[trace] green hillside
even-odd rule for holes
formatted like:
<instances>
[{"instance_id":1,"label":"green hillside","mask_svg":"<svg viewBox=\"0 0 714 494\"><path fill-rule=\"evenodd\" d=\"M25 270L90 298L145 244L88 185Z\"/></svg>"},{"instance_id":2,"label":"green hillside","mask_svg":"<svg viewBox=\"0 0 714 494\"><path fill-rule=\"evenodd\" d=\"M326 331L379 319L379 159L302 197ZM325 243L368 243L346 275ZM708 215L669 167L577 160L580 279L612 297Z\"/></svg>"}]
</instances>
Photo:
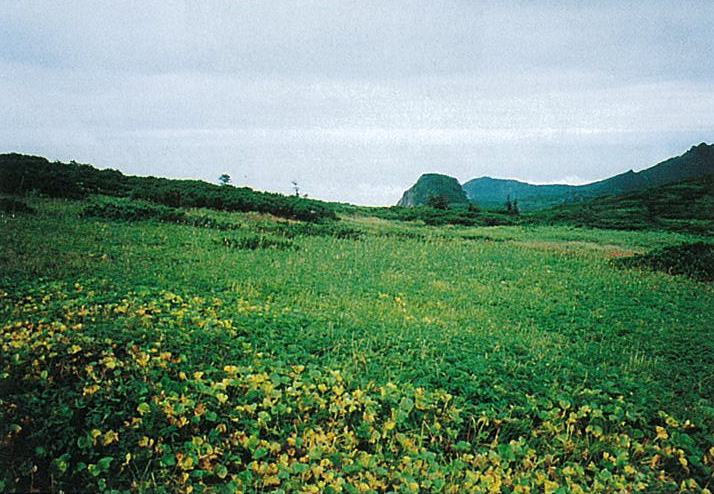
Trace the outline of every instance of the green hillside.
<instances>
[{"instance_id":1,"label":"green hillside","mask_svg":"<svg viewBox=\"0 0 714 494\"><path fill-rule=\"evenodd\" d=\"M468 203L469 201L464 191L459 183L455 178L439 174L424 174L418 180L409 190L405 191L397 206L410 207L425 205L430 198L442 198L446 204L463 203Z\"/></svg>"},{"instance_id":2,"label":"green hillside","mask_svg":"<svg viewBox=\"0 0 714 494\"><path fill-rule=\"evenodd\" d=\"M561 203L566 200L573 200L576 187L568 185L534 185L514 180L497 179L488 177L484 177L468 181L463 185L463 189L470 200L484 208L502 208L508 199L517 200L520 208L525 211L537 209Z\"/></svg>"},{"instance_id":3,"label":"green hillside","mask_svg":"<svg viewBox=\"0 0 714 494\"><path fill-rule=\"evenodd\" d=\"M92 194L100 194L144 200L171 207L199 207L229 211L253 211L273 214L279 217L308 221L333 220L336 216L332 208L323 202L300 197L255 191L247 187L219 186L196 180L172 180L164 178L127 176L117 170L109 169L100 170L88 164L50 162L45 158L12 153L0 155L0 192L19 194L33 192L49 197L81 199Z\"/></svg>"},{"instance_id":4,"label":"green hillside","mask_svg":"<svg viewBox=\"0 0 714 494\"><path fill-rule=\"evenodd\" d=\"M647 169L637 172L632 171L601 181L581 186L585 195L614 195L639 189L644 189L682 181L699 177L714 174L714 146L703 143L691 148L681 156L671 158Z\"/></svg>"},{"instance_id":5,"label":"green hillside","mask_svg":"<svg viewBox=\"0 0 714 494\"><path fill-rule=\"evenodd\" d=\"M501 207L508 198L517 200L522 211L534 210L596 197L616 195L631 191L649 188L694 178L714 173L714 146L703 143L693 147L682 155L664 161L652 167L639 172L629 171L604 180L580 186L560 185L534 185L513 180L505 180L486 177L470 180L462 186L471 201L488 208Z\"/></svg>"},{"instance_id":6,"label":"green hillside","mask_svg":"<svg viewBox=\"0 0 714 494\"><path fill-rule=\"evenodd\" d=\"M339 215L354 217L373 216L385 219L416 222L434 226L447 224L467 226L487 226L526 223L566 223L575 225L622 229L639 229L648 228L707 232L711 230L712 198L712 175L669 186L650 188L594 199L578 196L580 200L556 201L565 186L535 186L515 181L480 179L493 198L492 209L477 207L470 203L455 178L436 174L425 174L402 198L401 204L423 204L418 206L397 206L386 208L362 207L255 191L245 187L220 186L194 180L172 180L163 178L127 176L116 170L100 170L86 164L50 162L44 158L14 154L0 154L0 191L17 196L34 195L49 197L79 199L101 195L142 201L146 203L113 203L102 200L94 208L114 217L144 217L169 218L176 222L191 222L180 208L204 208L223 211L268 213L281 218L316 222L336 220ZM707 168L711 146L702 145L679 158L668 161L649 170L626 176L649 177L647 183L665 180L684 170L694 174ZM529 210L523 207L523 197L534 197L536 193L541 204L554 203L559 205L553 209ZM21 212L28 207L21 199L3 198L0 211ZM614 181L622 188L627 179L633 185L633 179L615 178L591 185L602 190L615 190L614 186L604 186ZM519 216L517 210L507 211L502 202L495 200L501 196L518 200ZM682 166L682 158L691 164Z\"/></svg>"},{"instance_id":7,"label":"green hillside","mask_svg":"<svg viewBox=\"0 0 714 494\"><path fill-rule=\"evenodd\" d=\"M531 221L542 222L558 222L598 228L610 228L627 230L640 229L659 229L714 234L714 173L706 176L661 186L641 189L617 195L587 200L579 203L567 204L547 210L538 211L531 216Z\"/></svg>"}]
</instances>

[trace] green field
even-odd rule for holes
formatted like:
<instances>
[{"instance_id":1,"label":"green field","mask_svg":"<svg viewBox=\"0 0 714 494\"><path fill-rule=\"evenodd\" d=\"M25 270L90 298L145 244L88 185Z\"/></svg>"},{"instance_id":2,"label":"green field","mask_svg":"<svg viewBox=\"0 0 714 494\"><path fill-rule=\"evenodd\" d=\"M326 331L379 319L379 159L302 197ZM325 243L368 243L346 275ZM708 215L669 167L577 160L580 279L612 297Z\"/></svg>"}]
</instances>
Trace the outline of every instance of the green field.
<instances>
[{"instance_id":1,"label":"green field","mask_svg":"<svg viewBox=\"0 0 714 494\"><path fill-rule=\"evenodd\" d=\"M187 210L188 222L108 219L84 213L87 201L32 198L26 201L36 212L0 215L0 490L162 492L546 492L714 492L714 284L650 270L619 267L614 260L666 246L713 239L662 231L614 231L557 226L438 227L359 216L345 216L337 223L302 224L258 214Z\"/></svg>"}]
</instances>

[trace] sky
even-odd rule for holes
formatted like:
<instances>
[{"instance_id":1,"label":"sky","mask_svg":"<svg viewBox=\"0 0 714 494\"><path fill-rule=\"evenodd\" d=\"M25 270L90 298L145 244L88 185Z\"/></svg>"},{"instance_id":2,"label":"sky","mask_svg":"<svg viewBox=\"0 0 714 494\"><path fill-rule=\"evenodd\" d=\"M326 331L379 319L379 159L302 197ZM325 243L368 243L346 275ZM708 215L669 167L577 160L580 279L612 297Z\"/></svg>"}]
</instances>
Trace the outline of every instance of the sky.
<instances>
[{"instance_id":1,"label":"sky","mask_svg":"<svg viewBox=\"0 0 714 494\"><path fill-rule=\"evenodd\" d=\"M126 174L199 179L217 183L220 174L229 174L234 185L289 194L294 180L308 197L364 205L393 205L422 173L444 173L464 182L477 177L514 178L535 183L586 183L631 170L642 170L702 142L714 143L714 0L563 0L559 1L471 0L214 0L0 0L0 152L18 152L119 170Z\"/></svg>"}]
</instances>

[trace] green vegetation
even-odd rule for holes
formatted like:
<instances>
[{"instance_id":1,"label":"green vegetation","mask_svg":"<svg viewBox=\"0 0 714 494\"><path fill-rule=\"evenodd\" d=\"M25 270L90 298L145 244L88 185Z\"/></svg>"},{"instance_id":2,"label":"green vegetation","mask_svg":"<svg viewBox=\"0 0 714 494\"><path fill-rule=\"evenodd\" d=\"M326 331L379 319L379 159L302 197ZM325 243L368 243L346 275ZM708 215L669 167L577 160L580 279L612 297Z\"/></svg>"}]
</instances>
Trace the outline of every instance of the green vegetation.
<instances>
[{"instance_id":1,"label":"green vegetation","mask_svg":"<svg viewBox=\"0 0 714 494\"><path fill-rule=\"evenodd\" d=\"M370 214L376 217L384 219L413 222L418 222L432 226L451 225L474 226L514 225L516 221L512 215L505 211L482 211L471 205L451 205L447 208L426 206L409 207L397 206L386 208L378 208L364 209L363 214Z\"/></svg>"},{"instance_id":2,"label":"green vegetation","mask_svg":"<svg viewBox=\"0 0 714 494\"><path fill-rule=\"evenodd\" d=\"M29 206L23 201L14 198L8 197L0 197L0 213L7 213L11 214L22 213L31 214L35 212L35 210Z\"/></svg>"},{"instance_id":3,"label":"green vegetation","mask_svg":"<svg viewBox=\"0 0 714 494\"><path fill-rule=\"evenodd\" d=\"M179 222L185 219L185 212L175 208L136 201L126 200L116 200L104 199L97 201L95 200L83 208L81 215L85 217L89 217L110 219L132 221L151 219L156 219L162 221Z\"/></svg>"},{"instance_id":4,"label":"green vegetation","mask_svg":"<svg viewBox=\"0 0 714 494\"><path fill-rule=\"evenodd\" d=\"M491 215L522 223L496 226L428 225L424 217L410 221L385 217L406 214L407 208L364 209L343 207L351 213L338 222L308 223L278 220L271 215L185 208L158 202L135 202L124 199L93 196L82 200L28 196L23 201L35 215L0 213L0 491L217 492L505 492L712 492L714 477L714 284L679 275L612 265L612 260L659 249L656 259L687 250L666 248L712 240L684 230L607 230L531 224L519 217L461 209L412 208L422 215L472 215L476 225Z\"/></svg>"},{"instance_id":5,"label":"green vegetation","mask_svg":"<svg viewBox=\"0 0 714 494\"><path fill-rule=\"evenodd\" d=\"M499 208L508 196L518 200L523 211L531 211L607 196L615 196L631 192L635 192L702 177L714 173L714 145L701 143L679 156L671 158L639 172L630 171L596 182L580 186L562 185L534 185L514 180L507 180L484 177L468 181L462 187L469 199L486 208Z\"/></svg>"},{"instance_id":6,"label":"green vegetation","mask_svg":"<svg viewBox=\"0 0 714 494\"><path fill-rule=\"evenodd\" d=\"M686 243L679 245L665 247L645 254L641 254L631 257L617 260L620 265L627 267L643 267L665 272L671 274L682 274L701 281L714 281L714 244L702 242Z\"/></svg>"},{"instance_id":7,"label":"green vegetation","mask_svg":"<svg viewBox=\"0 0 714 494\"><path fill-rule=\"evenodd\" d=\"M131 220L151 218L219 229L234 229L223 220L209 217L208 210L268 213L279 218L312 223L300 223L268 222L263 225L269 230L282 229L281 235L297 234L359 237L360 233L336 222L338 215L353 217L366 216L438 226L448 225L481 226L528 224L561 224L612 229L658 229L708 235L714 234L714 174L677 183L560 205L551 209L522 213L522 200L494 186L496 197L506 197L488 210L467 201L456 179L442 175L426 174L405 194L404 205L385 208L371 208L309 200L303 197L265 193L229 186L225 176L220 176L221 186L195 181L125 176L115 170L98 170L88 165L52 163L43 158L13 154L0 155L0 192L62 198L90 198L84 214L108 218ZM706 169L711 146L700 145L679 158L674 158L648 170L648 176L659 170L660 179L671 177L678 164L686 163L690 174ZM19 199L6 197L0 204L0 211L14 213L31 213L32 209ZM182 208L200 208L204 213L185 217Z\"/></svg>"},{"instance_id":8,"label":"green vegetation","mask_svg":"<svg viewBox=\"0 0 714 494\"><path fill-rule=\"evenodd\" d=\"M698 178L658 187L635 191L620 195L600 198L576 204L571 204L533 213L529 216L529 221L540 223L558 223L589 227L627 230L640 229L655 229L686 232L697 234L714 235L714 174Z\"/></svg>"},{"instance_id":9,"label":"green vegetation","mask_svg":"<svg viewBox=\"0 0 714 494\"><path fill-rule=\"evenodd\" d=\"M253 211L267 213L280 217L305 221L335 220L336 216L332 209L324 203L300 197L253 191L249 187L231 187L222 175L220 179L222 185L218 186L195 180L171 180L162 178L126 176L116 170L99 170L89 165L73 163L51 163L44 158L14 154L0 154L0 193L19 194L34 192L48 197L65 198L84 198L94 193L143 200L171 207L205 208L228 211Z\"/></svg>"},{"instance_id":10,"label":"green vegetation","mask_svg":"<svg viewBox=\"0 0 714 494\"><path fill-rule=\"evenodd\" d=\"M215 239L214 243L234 249L250 249L250 250L271 248L282 249L297 249L296 245L289 241L263 235L249 235L251 236L229 237L224 237L220 239Z\"/></svg>"},{"instance_id":11,"label":"green vegetation","mask_svg":"<svg viewBox=\"0 0 714 494\"><path fill-rule=\"evenodd\" d=\"M570 202L581 196L576 194L577 186L555 184L551 185L534 185L514 180L497 179L489 177L482 177L465 182L462 187L469 199L484 207L491 208L501 208L509 198L515 198L520 201L522 210L531 211L559 205L565 202Z\"/></svg>"},{"instance_id":12,"label":"green vegetation","mask_svg":"<svg viewBox=\"0 0 714 494\"><path fill-rule=\"evenodd\" d=\"M455 178L444 175L431 173L420 176L415 185L405 191L397 206L409 207L429 205L433 207L436 203L438 209L442 209L449 204L468 204L469 202L464 191L459 183Z\"/></svg>"}]
</instances>

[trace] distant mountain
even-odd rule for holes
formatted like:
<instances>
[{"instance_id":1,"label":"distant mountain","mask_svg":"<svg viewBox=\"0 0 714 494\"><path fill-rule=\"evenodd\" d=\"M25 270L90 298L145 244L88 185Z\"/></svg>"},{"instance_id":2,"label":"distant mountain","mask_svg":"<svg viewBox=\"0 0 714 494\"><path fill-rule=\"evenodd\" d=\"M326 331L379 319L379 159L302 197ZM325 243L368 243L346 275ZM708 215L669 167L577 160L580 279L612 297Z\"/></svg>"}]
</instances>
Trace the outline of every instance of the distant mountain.
<instances>
[{"instance_id":1,"label":"distant mountain","mask_svg":"<svg viewBox=\"0 0 714 494\"><path fill-rule=\"evenodd\" d=\"M441 174L423 174L414 185L404 193L398 204L399 206L412 207L426 204L430 197L441 197L448 203L468 203L469 200L457 179Z\"/></svg>"},{"instance_id":2,"label":"distant mountain","mask_svg":"<svg viewBox=\"0 0 714 494\"><path fill-rule=\"evenodd\" d=\"M535 185L515 180L494 179L488 176L468 181L463 185L463 189L470 200L482 207L491 208L503 207L508 199L517 200L521 210L537 209L558 204L575 199L577 187L568 185Z\"/></svg>"},{"instance_id":3,"label":"distant mountain","mask_svg":"<svg viewBox=\"0 0 714 494\"><path fill-rule=\"evenodd\" d=\"M535 185L520 181L483 177L467 181L462 187L467 199L485 208L502 208L508 199L517 200L520 210L535 210L605 196L613 196L633 191L641 190L700 177L714 173L714 145L702 143L693 147L680 156L671 158L639 172L629 171L603 180L580 186L555 184L551 185ZM465 202L457 190L458 183L455 178L436 174L424 174L412 188L405 192L398 205L405 206L415 206L425 204L428 197L442 195L449 203Z\"/></svg>"},{"instance_id":4,"label":"distant mountain","mask_svg":"<svg viewBox=\"0 0 714 494\"><path fill-rule=\"evenodd\" d=\"M517 199L521 210L532 210L596 197L617 195L632 191L654 187L699 177L714 173L714 145L701 143L680 156L668 159L652 167L639 172L629 171L604 180L580 186L560 185L534 185L514 180L506 180L484 177L471 180L464 184L463 188L469 199L483 207L501 207L508 198Z\"/></svg>"},{"instance_id":5,"label":"distant mountain","mask_svg":"<svg viewBox=\"0 0 714 494\"><path fill-rule=\"evenodd\" d=\"M549 223L563 223L600 228L626 229L627 230L653 228L709 235L714 234L714 173L669 184L635 190L612 196L603 196L576 203L565 204L549 209L538 211L530 216L531 220L541 221Z\"/></svg>"},{"instance_id":6,"label":"distant mountain","mask_svg":"<svg viewBox=\"0 0 714 494\"><path fill-rule=\"evenodd\" d=\"M700 177L714 173L714 146L703 143L693 147L681 156L671 158L640 172L629 171L602 181L580 186L586 192L597 196L608 195L615 195L639 189L654 187Z\"/></svg>"}]
</instances>

